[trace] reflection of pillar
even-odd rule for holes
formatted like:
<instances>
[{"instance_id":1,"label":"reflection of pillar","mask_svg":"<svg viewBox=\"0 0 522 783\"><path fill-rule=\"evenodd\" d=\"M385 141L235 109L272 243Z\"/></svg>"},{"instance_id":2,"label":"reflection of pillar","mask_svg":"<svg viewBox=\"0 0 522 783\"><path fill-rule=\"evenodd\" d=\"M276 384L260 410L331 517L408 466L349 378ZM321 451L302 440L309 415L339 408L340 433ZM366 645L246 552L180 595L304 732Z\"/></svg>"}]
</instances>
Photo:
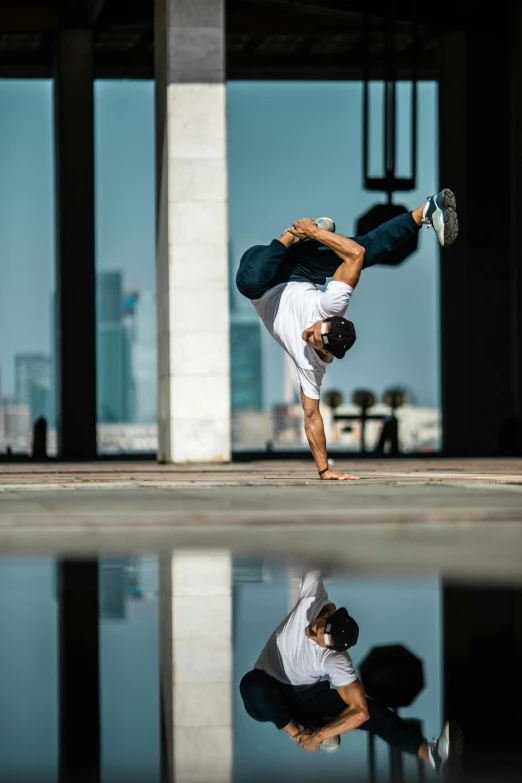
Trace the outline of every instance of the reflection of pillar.
<instances>
[{"instance_id":1,"label":"reflection of pillar","mask_svg":"<svg viewBox=\"0 0 522 783\"><path fill-rule=\"evenodd\" d=\"M230 400L227 222L226 91L224 80L224 0L155 0L156 140L157 170L157 236L158 410L159 460L171 462L204 461L228 461L230 457Z\"/></svg>"},{"instance_id":2,"label":"reflection of pillar","mask_svg":"<svg viewBox=\"0 0 522 783\"><path fill-rule=\"evenodd\" d=\"M232 778L231 654L231 617L232 613L231 562L228 552L186 552L160 558L160 661L164 749L168 769L166 780L177 783L228 783Z\"/></svg>"}]
</instances>

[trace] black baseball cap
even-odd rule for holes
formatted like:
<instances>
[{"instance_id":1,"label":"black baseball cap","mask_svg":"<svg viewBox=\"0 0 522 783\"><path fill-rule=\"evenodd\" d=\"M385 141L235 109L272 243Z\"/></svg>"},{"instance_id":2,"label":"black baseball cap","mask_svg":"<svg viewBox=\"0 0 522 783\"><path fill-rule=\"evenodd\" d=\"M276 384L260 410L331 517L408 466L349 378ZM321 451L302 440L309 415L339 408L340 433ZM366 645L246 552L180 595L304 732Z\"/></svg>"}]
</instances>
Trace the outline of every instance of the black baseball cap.
<instances>
[{"instance_id":1,"label":"black baseball cap","mask_svg":"<svg viewBox=\"0 0 522 783\"><path fill-rule=\"evenodd\" d=\"M321 334L323 344L326 350L332 354L335 358L342 359L355 342L356 336L354 325L352 322L338 316L325 319L323 323L331 323L330 331L326 334Z\"/></svg>"},{"instance_id":2,"label":"black baseball cap","mask_svg":"<svg viewBox=\"0 0 522 783\"><path fill-rule=\"evenodd\" d=\"M358 641L359 627L354 618L350 616L346 608L341 607L333 614L326 618L326 625L324 631L325 644L327 648L342 652L355 645Z\"/></svg>"}]
</instances>

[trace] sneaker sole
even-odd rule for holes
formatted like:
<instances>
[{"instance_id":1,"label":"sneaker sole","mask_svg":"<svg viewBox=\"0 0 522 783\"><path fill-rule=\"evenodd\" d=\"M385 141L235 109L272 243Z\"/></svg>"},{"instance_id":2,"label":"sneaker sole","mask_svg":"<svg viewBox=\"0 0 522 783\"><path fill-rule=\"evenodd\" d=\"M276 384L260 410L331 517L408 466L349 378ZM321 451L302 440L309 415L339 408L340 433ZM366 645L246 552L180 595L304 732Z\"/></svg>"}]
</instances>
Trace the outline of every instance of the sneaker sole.
<instances>
[{"instance_id":1,"label":"sneaker sole","mask_svg":"<svg viewBox=\"0 0 522 783\"><path fill-rule=\"evenodd\" d=\"M456 199L454 194L451 190L446 188L443 192L443 209L445 210L444 225L444 246L448 246L454 243L459 233L459 226L456 208Z\"/></svg>"},{"instance_id":2,"label":"sneaker sole","mask_svg":"<svg viewBox=\"0 0 522 783\"><path fill-rule=\"evenodd\" d=\"M463 733L461 728L453 722L449 722L448 730L449 746L449 752L447 760L443 764L441 769L443 780L451 783L455 783L460 779L463 747Z\"/></svg>"}]
</instances>

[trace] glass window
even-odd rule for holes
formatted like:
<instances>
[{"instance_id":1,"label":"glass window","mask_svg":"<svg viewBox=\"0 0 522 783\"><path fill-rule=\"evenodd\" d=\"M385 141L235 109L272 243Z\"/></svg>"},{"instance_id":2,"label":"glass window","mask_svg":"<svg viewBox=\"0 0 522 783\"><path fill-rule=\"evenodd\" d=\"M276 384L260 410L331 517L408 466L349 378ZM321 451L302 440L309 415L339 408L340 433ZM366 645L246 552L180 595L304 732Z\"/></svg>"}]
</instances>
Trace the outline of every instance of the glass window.
<instances>
[{"instance_id":1,"label":"glass window","mask_svg":"<svg viewBox=\"0 0 522 783\"><path fill-rule=\"evenodd\" d=\"M252 245L270 243L293 221L304 216L330 216L335 220L338 232L350 237L357 233L357 220L374 205L386 203L387 194L363 190L362 150L362 82L236 82L228 83L228 135L231 296L232 430L234 451L265 447L268 442L274 450L307 449L294 366L260 323L252 305L235 289L234 278L242 253ZM438 299L439 295L438 245L435 235L427 230L420 233L417 251L399 266L378 266L364 272L347 311L356 326L357 341L344 362L334 361L325 376L322 392L339 390L343 400L335 415L359 415L361 409L353 403L354 391L365 388L374 394L375 404L369 413L383 417L366 423L366 448L375 447L390 406L383 401L387 390L401 389L406 402L398 410L400 448L409 452L432 451L441 448ZM408 211L423 204L438 184L437 84L425 82L418 84L418 171L415 191L394 194L393 203L404 205ZM397 175L410 176L410 109L411 83L397 84L398 120ZM376 82L370 86L370 176L383 176L382 107L383 85ZM360 450L361 425L359 420L334 418L328 406L323 405L329 450Z\"/></svg>"},{"instance_id":2,"label":"glass window","mask_svg":"<svg viewBox=\"0 0 522 783\"><path fill-rule=\"evenodd\" d=\"M45 417L48 427L48 453L56 453L54 359L54 330L53 307L55 243L53 113L52 82L48 80L0 80L0 251L0 454L28 453L31 449L31 433L34 422L40 417Z\"/></svg>"},{"instance_id":3,"label":"glass window","mask_svg":"<svg viewBox=\"0 0 522 783\"><path fill-rule=\"evenodd\" d=\"M154 85L147 81L100 81L95 83L96 258L97 270L97 377L98 453L156 452L157 447L156 404L156 313L155 292Z\"/></svg>"}]
</instances>

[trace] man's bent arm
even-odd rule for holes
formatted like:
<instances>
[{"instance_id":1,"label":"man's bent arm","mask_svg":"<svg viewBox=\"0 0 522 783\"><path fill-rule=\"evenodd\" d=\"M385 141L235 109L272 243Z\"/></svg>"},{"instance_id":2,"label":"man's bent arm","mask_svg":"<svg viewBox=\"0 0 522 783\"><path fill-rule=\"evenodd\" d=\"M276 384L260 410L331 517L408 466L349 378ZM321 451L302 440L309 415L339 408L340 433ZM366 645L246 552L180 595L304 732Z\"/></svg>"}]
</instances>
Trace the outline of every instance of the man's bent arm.
<instances>
[{"instance_id":1,"label":"man's bent arm","mask_svg":"<svg viewBox=\"0 0 522 783\"><path fill-rule=\"evenodd\" d=\"M345 283L355 288L358 282L363 267L365 252L363 247L351 239L319 228L315 224L311 218L302 218L293 224L295 235L305 235L330 248L339 258L341 262L333 276L333 280Z\"/></svg>"},{"instance_id":2,"label":"man's bent arm","mask_svg":"<svg viewBox=\"0 0 522 783\"><path fill-rule=\"evenodd\" d=\"M319 401L308 397L301 391L301 399L304 412L304 425L305 431L318 471L328 469L328 464L326 443L326 439L323 420L320 412Z\"/></svg>"},{"instance_id":3,"label":"man's bent arm","mask_svg":"<svg viewBox=\"0 0 522 783\"><path fill-rule=\"evenodd\" d=\"M332 279L350 285L353 289L358 284L364 261L365 251L363 247L352 240L343 236L326 231L323 229L317 229L317 240L331 248L339 257L342 262L335 272Z\"/></svg>"},{"instance_id":4,"label":"man's bent arm","mask_svg":"<svg viewBox=\"0 0 522 783\"><path fill-rule=\"evenodd\" d=\"M331 722L314 732L318 741L322 741L350 731L359 727L369 719L369 712L366 697L360 679L346 686L341 686L336 689L347 704L347 709L341 713Z\"/></svg>"}]
</instances>

